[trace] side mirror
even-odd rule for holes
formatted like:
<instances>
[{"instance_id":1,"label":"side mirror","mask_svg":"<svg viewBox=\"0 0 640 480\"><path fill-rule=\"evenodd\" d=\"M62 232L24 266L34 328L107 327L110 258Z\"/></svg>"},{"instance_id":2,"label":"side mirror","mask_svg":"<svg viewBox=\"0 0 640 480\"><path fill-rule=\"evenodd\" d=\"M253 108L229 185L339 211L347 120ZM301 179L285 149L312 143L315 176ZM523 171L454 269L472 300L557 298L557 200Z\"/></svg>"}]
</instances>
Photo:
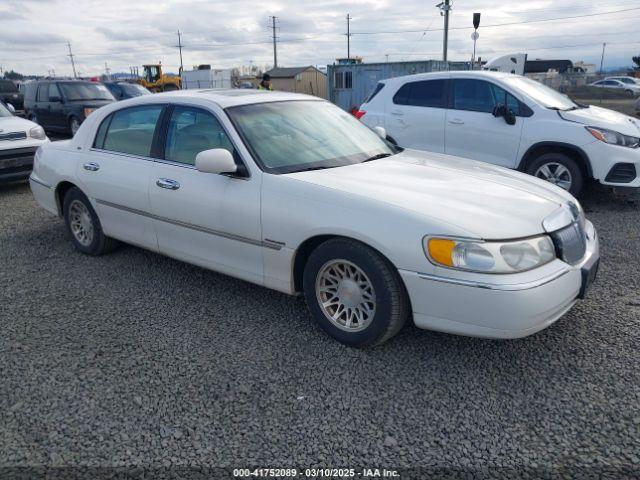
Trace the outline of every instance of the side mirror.
<instances>
[{"instance_id":1,"label":"side mirror","mask_svg":"<svg viewBox=\"0 0 640 480\"><path fill-rule=\"evenodd\" d=\"M378 136L384 140L386 140L387 136L386 129L380 126L377 126L372 129Z\"/></svg>"},{"instance_id":2,"label":"side mirror","mask_svg":"<svg viewBox=\"0 0 640 480\"><path fill-rule=\"evenodd\" d=\"M222 174L231 173L235 173L237 170L237 166L233 158L233 155L228 150L219 148L202 151L196 155L195 164L197 170L204 173Z\"/></svg>"},{"instance_id":3,"label":"side mirror","mask_svg":"<svg viewBox=\"0 0 640 480\"><path fill-rule=\"evenodd\" d=\"M494 108L492 113L494 117L502 117L508 125L514 125L516 122L516 115L513 111L503 104L497 104Z\"/></svg>"},{"instance_id":4,"label":"side mirror","mask_svg":"<svg viewBox=\"0 0 640 480\"><path fill-rule=\"evenodd\" d=\"M15 115L16 111L14 106L10 103L7 103L7 108L11 113Z\"/></svg>"},{"instance_id":5,"label":"side mirror","mask_svg":"<svg viewBox=\"0 0 640 480\"><path fill-rule=\"evenodd\" d=\"M54 103L59 103L61 102L61 98L57 96L50 96L49 98L49 102Z\"/></svg>"}]
</instances>

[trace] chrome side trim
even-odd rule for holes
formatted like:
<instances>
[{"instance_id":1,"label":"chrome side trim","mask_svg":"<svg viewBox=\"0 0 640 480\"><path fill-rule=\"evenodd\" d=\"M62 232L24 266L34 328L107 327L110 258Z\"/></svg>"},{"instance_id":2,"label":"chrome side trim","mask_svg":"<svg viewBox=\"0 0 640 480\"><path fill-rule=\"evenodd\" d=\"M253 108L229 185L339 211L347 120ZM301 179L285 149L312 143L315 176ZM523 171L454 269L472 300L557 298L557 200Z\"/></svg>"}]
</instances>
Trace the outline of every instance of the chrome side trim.
<instances>
[{"instance_id":1,"label":"chrome side trim","mask_svg":"<svg viewBox=\"0 0 640 480\"><path fill-rule=\"evenodd\" d=\"M30 175L29 180L33 182L49 189L53 188L51 186L44 183L38 180L37 180L31 176Z\"/></svg>"},{"instance_id":2,"label":"chrome side trim","mask_svg":"<svg viewBox=\"0 0 640 480\"><path fill-rule=\"evenodd\" d=\"M179 221L156 215L140 210L134 209L102 200L96 199L96 203L106 206L149 218L204 233L261 247L280 251L285 244L267 240L262 241L230 233L212 229L206 227Z\"/></svg>"},{"instance_id":3,"label":"chrome side trim","mask_svg":"<svg viewBox=\"0 0 640 480\"><path fill-rule=\"evenodd\" d=\"M516 291L532 289L542 286L555 280L563 276L569 272L569 270L565 269L538 280L519 284L496 284L466 280L421 273L416 274L422 279L463 286L485 289L507 291Z\"/></svg>"}]
</instances>

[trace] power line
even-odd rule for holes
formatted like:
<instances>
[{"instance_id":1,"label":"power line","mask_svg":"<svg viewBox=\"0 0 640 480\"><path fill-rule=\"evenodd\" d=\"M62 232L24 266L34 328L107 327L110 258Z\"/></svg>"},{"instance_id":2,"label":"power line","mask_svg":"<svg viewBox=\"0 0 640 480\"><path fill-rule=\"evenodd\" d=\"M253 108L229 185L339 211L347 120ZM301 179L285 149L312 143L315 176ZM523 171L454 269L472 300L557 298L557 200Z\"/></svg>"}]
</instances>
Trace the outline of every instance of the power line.
<instances>
[{"instance_id":1,"label":"power line","mask_svg":"<svg viewBox=\"0 0 640 480\"><path fill-rule=\"evenodd\" d=\"M527 20L521 21L483 25L483 29L494 27L508 26L512 26L526 24L563 20L583 18L633 11L640 10L640 7L631 8L597 13L571 16L559 17L545 19L531 20ZM353 32L352 35L369 35L388 34L411 33L419 33L423 30L398 30L394 31L383 31L361 32ZM467 27L454 27L449 30L466 30L473 29L472 25ZM443 30L444 29L434 29L434 31Z\"/></svg>"}]
</instances>

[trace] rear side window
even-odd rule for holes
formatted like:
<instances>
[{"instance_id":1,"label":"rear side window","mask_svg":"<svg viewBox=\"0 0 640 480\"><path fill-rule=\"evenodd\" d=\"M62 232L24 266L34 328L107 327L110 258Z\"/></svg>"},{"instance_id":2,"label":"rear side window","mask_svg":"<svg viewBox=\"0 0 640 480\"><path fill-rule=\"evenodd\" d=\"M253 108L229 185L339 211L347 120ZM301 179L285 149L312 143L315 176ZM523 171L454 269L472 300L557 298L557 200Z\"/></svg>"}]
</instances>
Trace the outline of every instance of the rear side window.
<instances>
[{"instance_id":1,"label":"rear side window","mask_svg":"<svg viewBox=\"0 0 640 480\"><path fill-rule=\"evenodd\" d=\"M11 93L18 92L18 88L16 86L12 81L8 80L0 80L0 93Z\"/></svg>"},{"instance_id":2,"label":"rear side window","mask_svg":"<svg viewBox=\"0 0 640 480\"><path fill-rule=\"evenodd\" d=\"M98 130L94 144L95 147L110 151L148 157L150 156L156 125L163 109L162 105L145 106L129 108L117 111L112 114L103 121Z\"/></svg>"},{"instance_id":3,"label":"rear side window","mask_svg":"<svg viewBox=\"0 0 640 480\"><path fill-rule=\"evenodd\" d=\"M378 83L375 88L373 92L368 96L364 103L368 103L373 100L374 97L384 88L385 84L383 83Z\"/></svg>"},{"instance_id":4,"label":"rear side window","mask_svg":"<svg viewBox=\"0 0 640 480\"><path fill-rule=\"evenodd\" d=\"M48 94L49 100L50 102L52 98L56 98L56 96L59 100L60 96L59 89L55 83L51 83L50 85L49 83L49 89Z\"/></svg>"},{"instance_id":5,"label":"rear side window","mask_svg":"<svg viewBox=\"0 0 640 480\"><path fill-rule=\"evenodd\" d=\"M442 108L446 108L446 80L440 79L406 83L397 92L393 99L394 103L400 105L418 106L423 107Z\"/></svg>"}]
</instances>

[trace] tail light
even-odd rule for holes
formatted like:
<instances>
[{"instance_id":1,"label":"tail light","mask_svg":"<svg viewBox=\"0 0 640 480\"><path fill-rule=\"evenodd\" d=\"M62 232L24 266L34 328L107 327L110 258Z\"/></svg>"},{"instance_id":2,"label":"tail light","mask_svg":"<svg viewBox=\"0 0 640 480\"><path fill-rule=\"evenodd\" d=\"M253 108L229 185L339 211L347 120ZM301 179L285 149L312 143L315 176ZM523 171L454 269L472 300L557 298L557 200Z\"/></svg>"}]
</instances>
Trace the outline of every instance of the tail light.
<instances>
[{"instance_id":1,"label":"tail light","mask_svg":"<svg viewBox=\"0 0 640 480\"><path fill-rule=\"evenodd\" d=\"M360 110L358 109L353 111L353 115L358 119L361 119L366 113L366 111Z\"/></svg>"}]
</instances>

